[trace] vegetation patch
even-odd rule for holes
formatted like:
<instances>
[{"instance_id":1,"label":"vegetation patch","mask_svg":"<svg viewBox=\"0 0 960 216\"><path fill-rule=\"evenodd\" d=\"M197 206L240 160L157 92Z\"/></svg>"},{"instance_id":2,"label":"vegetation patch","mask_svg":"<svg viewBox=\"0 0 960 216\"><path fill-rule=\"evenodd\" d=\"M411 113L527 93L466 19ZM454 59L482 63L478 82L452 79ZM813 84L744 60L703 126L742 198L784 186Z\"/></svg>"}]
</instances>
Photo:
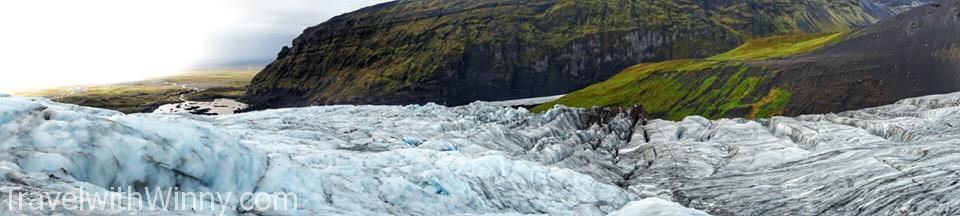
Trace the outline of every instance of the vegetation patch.
<instances>
[{"instance_id":1,"label":"vegetation patch","mask_svg":"<svg viewBox=\"0 0 960 216\"><path fill-rule=\"evenodd\" d=\"M848 34L848 32L841 32L837 33L828 33L806 34L779 36L764 38L750 41L735 49L709 58L707 59L720 61L729 60L760 60L774 58L786 57L809 52L823 47L828 44L838 41Z\"/></svg>"},{"instance_id":2,"label":"vegetation patch","mask_svg":"<svg viewBox=\"0 0 960 216\"><path fill-rule=\"evenodd\" d=\"M824 34L806 34L765 38L751 41L732 51L706 59L690 59L641 64L629 68L605 81L574 92L557 100L532 108L533 112L541 112L560 104L573 107L618 106L624 107L640 105L654 116L677 121L689 115L700 115L712 119L727 117L732 113L749 118L765 118L773 115L782 114L792 95L786 88L776 87L765 95L757 89L767 78L775 73L754 73L747 75L749 70L764 72L765 68L750 68L745 62L751 60L757 60L790 56L809 52L825 46L843 37L847 32Z\"/></svg>"},{"instance_id":3,"label":"vegetation patch","mask_svg":"<svg viewBox=\"0 0 960 216\"><path fill-rule=\"evenodd\" d=\"M753 109L751 113L748 117L751 118L768 118L777 115L782 115L787 104L792 96L792 93L779 88L775 88L770 90L768 94L753 106Z\"/></svg>"}]
</instances>

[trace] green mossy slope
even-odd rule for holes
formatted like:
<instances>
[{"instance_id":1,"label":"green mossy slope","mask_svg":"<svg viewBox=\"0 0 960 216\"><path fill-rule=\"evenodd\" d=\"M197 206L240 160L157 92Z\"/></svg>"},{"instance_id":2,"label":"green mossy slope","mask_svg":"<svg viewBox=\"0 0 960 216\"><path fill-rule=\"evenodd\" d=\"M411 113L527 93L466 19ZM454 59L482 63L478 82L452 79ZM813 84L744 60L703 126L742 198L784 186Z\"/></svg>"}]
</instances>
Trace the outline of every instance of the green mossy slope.
<instances>
[{"instance_id":1,"label":"green mossy slope","mask_svg":"<svg viewBox=\"0 0 960 216\"><path fill-rule=\"evenodd\" d=\"M844 37L847 32L840 33L806 34L771 37L754 40L728 52L705 59L670 60L665 62L641 64L629 68L607 80L574 92L553 102L535 107L533 111L537 112L546 110L558 104L574 107L617 106L627 106L641 105L654 116L674 120L678 120L691 115L700 115L713 119L731 116L755 118L764 118L779 114L790 100L792 94L783 86L761 87L762 83L767 83L777 72L754 68L746 61L786 57L806 53L823 47ZM762 71L763 73L748 73L748 71Z\"/></svg>"}]
</instances>

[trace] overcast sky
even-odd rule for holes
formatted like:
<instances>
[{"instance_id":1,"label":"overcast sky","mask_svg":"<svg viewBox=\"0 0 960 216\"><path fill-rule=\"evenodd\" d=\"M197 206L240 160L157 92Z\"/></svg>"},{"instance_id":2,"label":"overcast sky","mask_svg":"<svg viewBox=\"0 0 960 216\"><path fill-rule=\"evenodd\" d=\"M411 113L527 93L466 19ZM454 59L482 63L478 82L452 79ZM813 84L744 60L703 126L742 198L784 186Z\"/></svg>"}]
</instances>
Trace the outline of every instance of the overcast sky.
<instances>
[{"instance_id":1,"label":"overcast sky","mask_svg":"<svg viewBox=\"0 0 960 216\"><path fill-rule=\"evenodd\" d=\"M318 24L334 16L386 1L382 0L82 0L13 0L0 2L0 75L0 91L11 91L19 89L82 84L110 83L136 80L184 71L191 68L214 66L244 62L260 62L272 60L283 45L287 45L307 27Z\"/></svg>"}]
</instances>

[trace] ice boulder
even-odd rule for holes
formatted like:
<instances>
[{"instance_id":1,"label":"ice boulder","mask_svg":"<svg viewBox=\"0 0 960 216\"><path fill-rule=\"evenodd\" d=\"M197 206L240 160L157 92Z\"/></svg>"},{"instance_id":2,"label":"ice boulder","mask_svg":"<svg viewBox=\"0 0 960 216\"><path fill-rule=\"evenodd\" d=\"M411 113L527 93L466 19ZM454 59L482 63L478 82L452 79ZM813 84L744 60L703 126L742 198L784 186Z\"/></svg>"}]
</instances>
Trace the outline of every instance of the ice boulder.
<instances>
[{"instance_id":1,"label":"ice boulder","mask_svg":"<svg viewBox=\"0 0 960 216\"><path fill-rule=\"evenodd\" d=\"M621 209L608 215L611 216L637 216L641 215L646 216L710 216L707 213L694 209L687 208L679 204L658 198L654 197L632 202Z\"/></svg>"}]
</instances>

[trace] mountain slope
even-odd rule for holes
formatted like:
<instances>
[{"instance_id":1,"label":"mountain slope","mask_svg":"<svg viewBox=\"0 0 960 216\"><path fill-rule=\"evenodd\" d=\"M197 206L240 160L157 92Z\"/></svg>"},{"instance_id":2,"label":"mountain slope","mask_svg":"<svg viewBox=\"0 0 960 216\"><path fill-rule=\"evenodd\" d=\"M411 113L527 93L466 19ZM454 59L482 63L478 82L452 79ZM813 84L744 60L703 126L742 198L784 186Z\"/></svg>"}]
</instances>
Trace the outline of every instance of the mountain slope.
<instances>
[{"instance_id":1,"label":"mountain slope","mask_svg":"<svg viewBox=\"0 0 960 216\"><path fill-rule=\"evenodd\" d=\"M686 59L642 64L631 67L607 80L571 93L554 101L535 107L533 111L540 112L551 108L557 104L576 107L611 106L631 106L640 105L655 116L678 120L690 115L700 115L715 119L726 116L732 112L741 115L749 111L753 117L768 117L777 113L790 98L791 93L778 88L770 89L769 93L756 91L757 85L776 73L756 74L744 74L750 70L748 62L797 55L815 50L842 39L848 33L842 32L768 37L751 41L733 50L705 59Z\"/></svg>"},{"instance_id":2,"label":"mountain slope","mask_svg":"<svg viewBox=\"0 0 960 216\"><path fill-rule=\"evenodd\" d=\"M449 1L430 0L390 2L336 17L322 24L309 28L255 78L243 100L260 108L349 103L366 104L400 104L434 102L449 105L465 104L477 100L498 100L560 94L606 79L628 66L644 62L693 57L707 57L732 48L753 37L810 32L836 32L866 26L889 14L875 12L888 7L871 1L847 0L742 0L720 1L693 0L649 1L614 0L610 1L582 0L459 0Z\"/></svg>"},{"instance_id":3,"label":"mountain slope","mask_svg":"<svg viewBox=\"0 0 960 216\"><path fill-rule=\"evenodd\" d=\"M642 105L653 111L655 115L677 120L687 115L702 115L712 118L736 116L747 117L764 117L774 114L798 115L802 114L835 112L887 104L905 98L960 90L960 11L955 0L947 4L937 4L919 8L852 34L842 41L811 53L782 59L756 59L680 73L675 70L656 71L641 77L623 80L612 79L570 94L552 103L535 109L542 110L553 104L563 104L582 107L616 105L628 106ZM644 91L604 101L597 101L594 96L615 95L638 90ZM720 91L720 96L702 95L696 92ZM621 74L630 74L629 69ZM663 95L673 96L664 99Z\"/></svg>"}]
</instances>

